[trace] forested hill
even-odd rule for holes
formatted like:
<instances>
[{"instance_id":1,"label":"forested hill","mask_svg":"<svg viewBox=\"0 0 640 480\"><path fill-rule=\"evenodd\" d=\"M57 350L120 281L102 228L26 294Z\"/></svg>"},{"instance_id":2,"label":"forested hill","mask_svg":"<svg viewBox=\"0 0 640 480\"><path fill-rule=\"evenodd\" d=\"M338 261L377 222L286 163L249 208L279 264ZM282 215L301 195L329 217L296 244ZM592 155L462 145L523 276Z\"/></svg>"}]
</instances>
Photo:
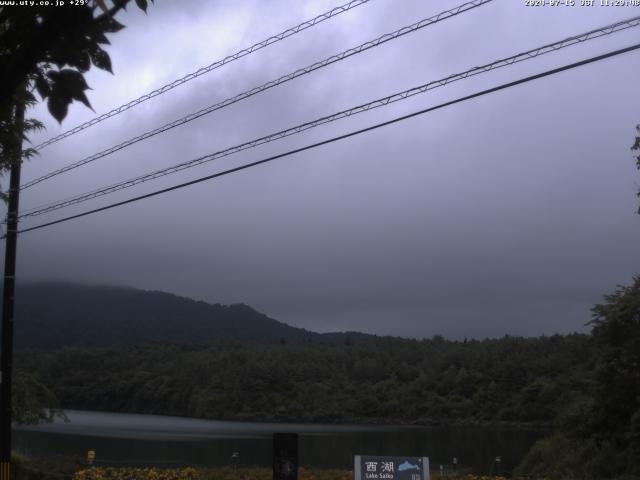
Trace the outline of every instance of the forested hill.
<instances>
[{"instance_id":1,"label":"forested hill","mask_svg":"<svg viewBox=\"0 0 640 480\"><path fill-rule=\"evenodd\" d=\"M16 344L17 348L57 348L65 346L102 346L118 344L132 344L156 341L203 343L216 339L275 343L279 342L296 343L342 343L354 340L362 341L370 336L354 332L344 333L321 334L293 327L273 319L243 304L227 305L211 304L157 291L146 291L122 287L76 285L52 282L17 286L15 323Z\"/></svg>"},{"instance_id":2,"label":"forested hill","mask_svg":"<svg viewBox=\"0 0 640 480\"><path fill-rule=\"evenodd\" d=\"M18 371L26 371L50 387L66 408L176 415L214 419L345 423L464 424L548 425L560 409L582 393L589 378L595 351L589 336L577 335L535 338L504 338L479 341L453 342L438 337L421 341L381 338L373 342L328 345L270 344L222 342L206 345L162 344L63 349L54 351L18 351L15 364Z\"/></svg>"},{"instance_id":3,"label":"forested hill","mask_svg":"<svg viewBox=\"0 0 640 480\"><path fill-rule=\"evenodd\" d=\"M562 407L584 392L593 368L594 348L589 336L581 335L460 341L448 341L438 337L421 341L351 333L321 334L285 325L244 305L213 305L161 292L149 292L125 288L48 284L21 286L17 296L16 328L18 348L15 367L47 385L67 408L162 414L232 420L436 424L511 424L548 425Z\"/></svg>"}]
</instances>

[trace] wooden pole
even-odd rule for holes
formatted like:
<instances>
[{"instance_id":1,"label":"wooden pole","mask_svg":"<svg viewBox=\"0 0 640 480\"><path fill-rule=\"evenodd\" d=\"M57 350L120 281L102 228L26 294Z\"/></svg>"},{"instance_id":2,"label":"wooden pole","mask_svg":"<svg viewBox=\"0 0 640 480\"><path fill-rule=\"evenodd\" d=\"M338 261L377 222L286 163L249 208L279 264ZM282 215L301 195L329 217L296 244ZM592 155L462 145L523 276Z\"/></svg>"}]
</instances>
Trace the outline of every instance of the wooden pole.
<instances>
[{"instance_id":1,"label":"wooden pole","mask_svg":"<svg viewBox=\"0 0 640 480\"><path fill-rule=\"evenodd\" d=\"M15 280L19 202L23 128L25 107L21 104L16 106L14 121L16 128L15 148L8 152L10 164L10 184L7 217L7 231L6 235L2 315L0 367L1 376L0 391L0 480L11 480L11 459L12 439L11 435L12 415L11 405L12 401L13 339Z\"/></svg>"}]
</instances>

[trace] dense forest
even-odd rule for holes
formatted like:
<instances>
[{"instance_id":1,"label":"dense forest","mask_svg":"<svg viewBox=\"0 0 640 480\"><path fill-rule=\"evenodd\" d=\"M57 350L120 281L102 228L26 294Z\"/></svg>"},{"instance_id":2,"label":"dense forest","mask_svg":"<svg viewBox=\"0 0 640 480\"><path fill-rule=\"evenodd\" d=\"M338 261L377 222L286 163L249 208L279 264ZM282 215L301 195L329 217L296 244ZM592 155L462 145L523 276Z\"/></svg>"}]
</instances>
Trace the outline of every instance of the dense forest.
<instances>
[{"instance_id":1,"label":"dense forest","mask_svg":"<svg viewBox=\"0 0 640 480\"><path fill-rule=\"evenodd\" d=\"M208 314L236 307L214 306L157 292L142 292L146 305L123 311L140 313L151 332L147 337L136 327L134 336L125 331L128 320L114 320L119 332L115 337L88 342L87 337L99 335L111 310L81 319L92 303L79 301L83 307L71 314L72 322L39 306L35 309L53 322L51 329L61 325L87 327L73 338L82 345L52 348L65 342L65 335L42 333L44 339L59 339L42 348L18 349L16 357L16 386L25 385L22 411L37 413L35 419L42 418L37 406L52 405L50 400L34 398L34 390L55 399L54 407L175 415L215 419L293 422L378 423L437 425L515 425L547 428L551 435L535 444L519 468L519 473L554 479L579 478L638 478L640 474L640 276L629 287L621 287L593 309L592 333L534 338L505 337L498 339L452 341L437 337L420 341L352 333L321 335L287 326L242 305L240 310L251 314L233 319ZM228 321L235 329L230 337L201 336L198 342L179 337L169 342L152 334L154 318L162 335L169 335L184 313L200 309L202 313L194 323L208 333ZM264 328L274 324L283 335L256 338L251 336L252 319L260 318ZM93 311L99 310L109 291L122 300L122 291L97 289ZM159 311L158 306L183 305L167 314ZM124 290L132 305L141 292Z\"/></svg>"},{"instance_id":2,"label":"dense forest","mask_svg":"<svg viewBox=\"0 0 640 480\"><path fill-rule=\"evenodd\" d=\"M619 287L617 291L606 297L606 303L593 307L593 316L591 337L595 367L583 395L566 404L554 421L554 428L551 435L535 444L520 467L520 471L536 476L555 479L578 478L592 479L611 478L640 479L640 277L636 277L632 285L627 287Z\"/></svg>"},{"instance_id":3,"label":"dense forest","mask_svg":"<svg viewBox=\"0 0 640 480\"><path fill-rule=\"evenodd\" d=\"M507 337L481 341L448 341L439 337L421 341L388 339L359 343L348 340L341 345L253 344L220 341L209 345L160 343L131 346L69 348L53 351L20 351L16 360L17 366L47 384L67 408L162 414L233 420L423 424L525 424L535 426L547 425L561 408L583 392L592 367L593 347L588 336L575 334L531 339Z\"/></svg>"}]
</instances>

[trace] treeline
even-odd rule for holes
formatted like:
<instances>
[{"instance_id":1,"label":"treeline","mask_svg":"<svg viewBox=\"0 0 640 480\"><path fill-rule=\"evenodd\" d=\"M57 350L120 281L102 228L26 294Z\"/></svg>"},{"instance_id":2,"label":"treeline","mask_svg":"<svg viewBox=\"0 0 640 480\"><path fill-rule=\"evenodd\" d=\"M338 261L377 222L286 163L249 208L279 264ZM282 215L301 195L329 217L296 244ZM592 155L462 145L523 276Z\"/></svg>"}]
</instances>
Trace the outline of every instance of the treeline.
<instances>
[{"instance_id":1,"label":"treeline","mask_svg":"<svg viewBox=\"0 0 640 480\"><path fill-rule=\"evenodd\" d=\"M65 408L174 415L213 419L298 422L436 424L501 424L542 426L548 424L561 408L585 390L592 367L593 345L589 336L574 334L537 338L504 338L479 341L448 341L438 337L421 341L386 339L358 344L348 341L341 345L274 345L222 342L207 345L151 344L129 346L70 348L54 351L20 351L15 365L43 381L58 397Z\"/></svg>"},{"instance_id":2,"label":"treeline","mask_svg":"<svg viewBox=\"0 0 640 480\"><path fill-rule=\"evenodd\" d=\"M555 419L552 434L534 445L519 468L519 473L559 480L570 478L599 479L640 479L640 276L634 278L632 286L619 287L617 291L605 297L606 302L593 308L591 340L593 346L594 368L584 394L567 404Z\"/></svg>"}]
</instances>

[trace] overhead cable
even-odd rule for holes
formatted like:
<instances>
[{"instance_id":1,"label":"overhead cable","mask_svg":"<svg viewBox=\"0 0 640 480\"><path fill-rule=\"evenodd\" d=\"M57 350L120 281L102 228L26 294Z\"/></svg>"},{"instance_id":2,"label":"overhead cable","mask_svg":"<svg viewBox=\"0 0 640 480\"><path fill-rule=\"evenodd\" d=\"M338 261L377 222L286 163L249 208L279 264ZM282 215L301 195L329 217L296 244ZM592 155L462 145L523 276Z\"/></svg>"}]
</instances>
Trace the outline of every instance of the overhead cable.
<instances>
[{"instance_id":1,"label":"overhead cable","mask_svg":"<svg viewBox=\"0 0 640 480\"><path fill-rule=\"evenodd\" d=\"M152 130L127 140L119 144L25 183L21 187L22 191L43 181L107 156L139 142L147 139L231 105L282 84L378 46L390 41L460 14L490 2L494 0L473 0L457 7L442 12L429 18L420 21L359 45L295 71L204 108Z\"/></svg>"},{"instance_id":2,"label":"overhead cable","mask_svg":"<svg viewBox=\"0 0 640 480\"><path fill-rule=\"evenodd\" d=\"M189 81L266 47L303 31L318 24L370 1L371 0L352 0L304 22L250 46L187 75L135 99L127 103L47 140L34 148L40 150L45 147L59 141L138 105Z\"/></svg>"},{"instance_id":3,"label":"overhead cable","mask_svg":"<svg viewBox=\"0 0 640 480\"><path fill-rule=\"evenodd\" d=\"M200 183L263 164L285 157L355 136L449 106L492 93L559 73L626 53L640 49L640 43L631 46L560 67L549 70L472 94L383 122L322 141L253 162L183 183L125 200L42 224L20 230L18 233L23 233L44 228L128 204Z\"/></svg>"},{"instance_id":4,"label":"overhead cable","mask_svg":"<svg viewBox=\"0 0 640 480\"><path fill-rule=\"evenodd\" d=\"M436 88L444 86L450 83L537 57L566 47L614 33L628 28L640 26L640 16L623 21L594 30L505 58L455 74L400 92L326 116L234 146L169 167L145 174L95 190L42 206L33 208L22 213L19 218L31 217L47 213L121 190L183 170L296 134L335 121L409 98Z\"/></svg>"}]
</instances>

